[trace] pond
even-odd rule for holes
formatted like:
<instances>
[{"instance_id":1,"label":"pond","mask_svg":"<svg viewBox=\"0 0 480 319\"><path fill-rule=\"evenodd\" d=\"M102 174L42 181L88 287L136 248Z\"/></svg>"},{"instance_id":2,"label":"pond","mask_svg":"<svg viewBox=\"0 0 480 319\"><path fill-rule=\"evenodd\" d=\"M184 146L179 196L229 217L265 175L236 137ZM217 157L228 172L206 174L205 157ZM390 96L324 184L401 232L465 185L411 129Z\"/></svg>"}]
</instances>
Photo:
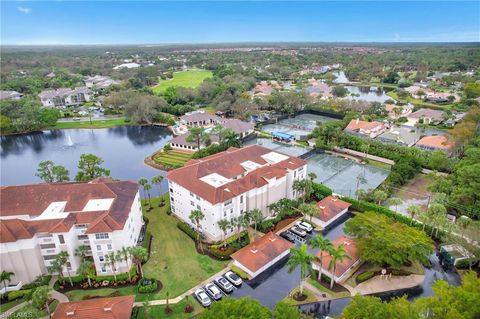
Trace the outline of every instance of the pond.
<instances>
[{"instance_id":1,"label":"pond","mask_svg":"<svg viewBox=\"0 0 480 319\"><path fill-rule=\"evenodd\" d=\"M392 98L385 93L388 93L391 89L379 87L348 86L344 87L349 91L349 95L344 98L355 100L363 100L369 102L378 102L383 103L388 100L392 100Z\"/></svg>"},{"instance_id":2,"label":"pond","mask_svg":"<svg viewBox=\"0 0 480 319\"><path fill-rule=\"evenodd\" d=\"M118 179L137 180L142 177L149 179L156 175L164 175L165 172L152 168L143 163L144 158L162 148L168 140L172 139L172 134L166 128L141 126L123 126L114 128L98 129L84 129L54 130L20 135L2 136L0 145L1 169L1 186L42 182L35 174L40 161L51 160L57 164L65 166L70 172L70 178L73 179L77 171L77 166L80 155L86 153L92 153L100 157L105 161L102 166L111 170L111 177ZM165 180L162 184L162 192L167 192L167 184ZM154 186L151 192L155 195L159 193L159 188Z\"/></svg>"},{"instance_id":3,"label":"pond","mask_svg":"<svg viewBox=\"0 0 480 319\"><path fill-rule=\"evenodd\" d=\"M344 71L338 70L339 71L334 71L333 74L334 75L336 76L335 80L332 82L336 83L340 83L338 84L344 83L348 83L350 82L346 75Z\"/></svg>"}]
</instances>

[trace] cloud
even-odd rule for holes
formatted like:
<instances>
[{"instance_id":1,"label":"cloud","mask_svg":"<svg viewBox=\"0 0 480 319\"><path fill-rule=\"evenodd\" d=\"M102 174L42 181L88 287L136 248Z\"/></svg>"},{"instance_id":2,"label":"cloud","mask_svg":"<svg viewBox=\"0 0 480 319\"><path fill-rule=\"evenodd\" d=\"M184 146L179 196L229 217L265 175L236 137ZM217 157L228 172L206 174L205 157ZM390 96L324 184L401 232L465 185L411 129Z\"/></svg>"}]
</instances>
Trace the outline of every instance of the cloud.
<instances>
[{"instance_id":1,"label":"cloud","mask_svg":"<svg viewBox=\"0 0 480 319\"><path fill-rule=\"evenodd\" d=\"M30 14L32 10L30 9L32 8L24 7L17 7L17 10L22 13L26 14Z\"/></svg>"}]
</instances>

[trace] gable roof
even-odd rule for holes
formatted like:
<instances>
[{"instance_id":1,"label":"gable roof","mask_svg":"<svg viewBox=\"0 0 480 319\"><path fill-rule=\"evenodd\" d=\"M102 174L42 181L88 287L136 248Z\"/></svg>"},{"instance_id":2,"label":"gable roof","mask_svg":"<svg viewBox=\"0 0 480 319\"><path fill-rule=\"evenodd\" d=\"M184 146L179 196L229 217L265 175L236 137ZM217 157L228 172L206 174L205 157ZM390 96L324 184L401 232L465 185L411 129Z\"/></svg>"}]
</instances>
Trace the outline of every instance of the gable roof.
<instances>
[{"instance_id":1,"label":"gable roof","mask_svg":"<svg viewBox=\"0 0 480 319\"><path fill-rule=\"evenodd\" d=\"M46 232L50 233L67 232L75 224L90 224L85 233L109 232L122 229L128 217L132 205L138 191L138 183L130 181L114 181L104 178L99 178L90 182L77 182L7 186L0 188L0 216L6 219L0 219L0 242L13 242L17 240L31 238L37 233ZM69 213L66 217L51 219L36 219L54 202L66 202L62 213ZM88 202L96 199L114 199L107 211L82 211ZM25 219L26 215L30 219Z\"/></svg>"},{"instance_id":2,"label":"gable roof","mask_svg":"<svg viewBox=\"0 0 480 319\"><path fill-rule=\"evenodd\" d=\"M255 272L269 263L286 251L295 245L272 232L270 232L246 246L231 255L232 258L247 268L252 272Z\"/></svg>"},{"instance_id":3,"label":"gable roof","mask_svg":"<svg viewBox=\"0 0 480 319\"><path fill-rule=\"evenodd\" d=\"M352 119L346 128L347 130L356 131L361 130L359 129L367 130L371 130L384 125L383 123L377 121L367 122L369 121L364 121L357 119Z\"/></svg>"},{"instance_id":4,"label":"gable roof","mask_svg":"<svg viewBox=\"0 0 480 319\"><path fill-rule=\"evenodd\" d=\"M419 146L423 146L438 149L445 150L449 150L454 146L453 142L449 141L447 137L440 135L436 136L426 136L422 138L418 141L416 145Z\"/></svg>"},{"instance_id":5,"label":"gable roof","mask_svg":"<svg viewBox=\"0 0 480 319\"><path fill-rule=\"evenodd\" d=\"M100 298L80 301L59 303L51 319L91 319L95 318L108 319L129 319L131 316L135 296L121 296L120 297Z\"/></svg>"},{"instance_id":6,"label":"gable roof","mask_svg":"<svg viewBox=\"0 0 480 319\"><path fill-rule=\"evenodd\" d=\"M443 120L443 116L444 112L443 111L425 108L422 108L412 113L407 117L410 118L418 119L423 118L431 118L435 120L439 121Z\"/></svg>"},{"instance_id":7,"label":"gable roof","mask_svg":"<svg viewBox=\"0 0 480 319\"><path fill-rule=\"evenodd\" d=\"M351 258L346 258L341 262L337 262L335 272L335 276L338 277L342 276L343 274L359 260L359 255L356 241L345 236L346 235L341 235L341 236L332 241L332 245L336 248L341 245L343 245L345 249L346 253ZM320 252L315 253L318 258L322 257L322 262L320 265L319 259L313 262L322 267L322 269L329 269L329 264L332 258L328 252L324 251Z\"/></svg>"},{"instance_id":8,"label":"gable roof","mask_svg":"<svg viewBox=\"0 0 480 319\"><path fill-rule=\"evenodd\" d=\"M299 168L307 164L307 161L296 157L285 155L257 145L252 145L240 149L232 147L226 151L215 154L201 159L188 161L184 167L167 172L167 179L185 188L211 203L216 204L232 198L252 189L266 185L270 179L283 177L291 170ZM229 180L228 182L216 187L202 180L202 178L215 173ZM265 158L265 154L283 155L286 159L276 163L269 163ZM262 166L250 171L249 171L241 164L250 161Z\"/></svg>"},{"instance_id":9,"label":"gable roof","mask_svg":"<svg viewBox=\"0 0 480 319\"><path fill-rule=\"evenodd\" d=\"M346 209L348 209L351 205L350 203L346 202L335 197L330 195L321 200L316 204L320 211L319 219L325 222L327 222L339 214Z\"/></svg>"}]
</instances>

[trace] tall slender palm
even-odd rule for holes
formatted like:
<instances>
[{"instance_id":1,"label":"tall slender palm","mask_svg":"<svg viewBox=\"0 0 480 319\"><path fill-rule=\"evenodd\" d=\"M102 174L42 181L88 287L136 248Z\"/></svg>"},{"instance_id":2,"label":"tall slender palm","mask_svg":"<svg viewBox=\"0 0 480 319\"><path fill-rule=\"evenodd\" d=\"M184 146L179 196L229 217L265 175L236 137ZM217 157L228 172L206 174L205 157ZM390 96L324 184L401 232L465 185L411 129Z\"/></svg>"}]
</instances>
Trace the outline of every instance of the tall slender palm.
<instances>
[{"instance_id":1,"label":"tall slender palm","mask_svg":"<svg viewBox=\"0 0 480 319\"><path fill-rule=\"evenodd\" d=\"M415 216L419 215L421 211L421 209L419 205L415 205L415 204L407 207L407 211L409 214L412 220L411 221L411 225L413 225Z\"/></svg>"},{"instance_id":2,"label":"tall slender palm","mask_svg":"<svg viewBox=\"0 0 480 319\"><path fill-rule=\"evenodd\" d=\"M47 272L52 275L57 273L65 286L65 279L63 273L63 268L59 263L57 259L54 259L51 263L47 268Z\"/></svg>"},{"instance_id":3,"label":"tall slender palm","mask_svg":"<svg viewBox=\"0 0 480 319\"><path fill-rule=\"evenodd\" d=\"M311 264L315 257L310 253L308 252L306 244L303 244L299 247L292 247L290 250L290 256L287 262L288 268L288 272L291 272L299 266L300 268L300 294L303 295L303 283Z\"/></svg>"},{"instance_id":4,"label":"tall slender palm","mask_svg":"<svg viewBox=\"0 0 480 319\"><path fill-rule=\"evenodd\" d=\"M332 275L330 283L330 288L333 289L335 275L337 262L341 262L346 259L351 259L351 258L346 252L345 248L343 244L342 244L338 246L338 247L330 249L330 254L332 257L329 264L329 269L333 268L332 273Z\"/></svg>"},{"instance_id":5,"label":"tall slender palm","mask_svg":"<svg viewBox=\"0 0 480 319\"><path fill-rule=\"evenodd\" d=\"M158 186L160 192L159 193L160 195L161 191L161 184L164 179L164 176L160 175L156 175L158 176L154 176L151 180L151 183ZM160 202L159 201L159 205L160 207L162 200L163 202L163 196Z\"/></svg>"},{"instance_id":6,"label":"tall slender palm","mask_svg":"<svg viewBox=\"0 0 480 319\"><path fill-rule=\"evenodd\" d=\"M223 234L224 248L226 248L226 241L227 231L231 224L227 219L220 219L217 223L220 229L222 230Z\"/></svg>"},{"instance_id":7,"label":"tall slender palm","mask_svg":"<svg viewBox=\"0 0 480 319\"><path fill-rule=\"evenodd\" d=\"M302 203L298 208L299 211L303 214L309 216L310 223L311 221L312 223L312 217L320 214L320 211L318 207L314 204L310 204Z\"/></svg>"},{"instance_id":8,"label":"tall slender palm","mask_svg":"<svg viewBox=\"0 0 480 319\"><path fill-rule=\"evenodd\" d=\"M313 173L315 172L312 172L308 173L308 176L312 182L317 178L317 174Z\"/></svg>"},{"instance_id":9,"label":"tall slender palm","mask_svg":"<svg viewBox=\"0 0 480 319\"><path fill-rule=\"evenodd\" d=\"M116 273L117 271L117 266L118 256L115 252L111 252L105 256L105 262L110 265L114 277L114 281L117 281Z\"/></svg>"},{"instance_id":10,"label":"tall slender palm","mask_svg":"<svg viewBox=\"0 0 480 319\"><path fill-rule=\"evenodd\" d=\"M151 184L147 183L144 185L143 186L144 190L146 193L148 198L150 209L154 208L153 207L152 205L150 191L152 188Z\"/></svg>"},{"instance_id":11,"label":"tall slender palm","mask_svg":"<svg viewBox=\"0 0 480 319\"><path fill-rule=\"evenodd\" d=\"M80 257L81 262L84 262L88 253L89 253L89 248L85 245L81 245L75 249L75 256Z\"/></svg>"},{"instance_id":12,"label":"tall slender palm","mask_svg":"<svg viewBox=\"0 0 480 319\"><path fill-rule=\"evenodd\" d=\"M148 252L145 248L140 246L135 246L137 247L132 247L131 251L131 255L133 259L133 262L137 267L140 273L140 277L143 278L143 274L142 263L147 260L148 256Z\"/></svg>"},{"instance_id":13,"label":"tall slender palm","mask_svg":"<svg viewBox=\"0 0 480 319\"><path fill-rule=\"evenodd\" d=\"M192 210L189 216L189 218L192 222L196 224L197 232L197 243L202 251L203 253L203 247L200 240L201 231L200 228L200 223L205 217L204 213L200 210Z\"/></svg>"},{"instance_id":14,"label":"tall slender palm","mask_svg":"<svg viewBox=\"0 0 480 319\"><path fill-rule=\"evenodd\" d=\"M395 206L395 212L399 211L398 210L398 205L402 204L403 202L400 198L396 197L393 197L388 200L389 204L389 205L394 206Z\"/></svg>"},{"instance_id":15,"label":"tall slender palm","mask_svg":"<svg viewBox=\"0 0 480 319\"><path fill-rule=\"evenodd\" d=\"M257 225L262 222L262 221L264 218L262 212L258 209L254 209L249 213L251 221L254 223L254 232L255 230L254 237L258 236L257 235Z\"/></svg>"},{"instance_id":16,"label":"tall slender palm","mask_svg":"<svg viewBox=\"0 0 480 319\"><path fill-rule=\"evenodd\" d=\"M15 273L11 272L3 270L0 275L0 282L1 280L3 284L6 291L7 284L6 283L6 282L10 283L11 279L11 278L14 274Z\"/></svg>"},{"instance_id":17,"label":"tall slender palm","mask_svg":"<svg viewBox=\"0 0 480 319\"><path fill-rule=\"evenodd\" d=\"M130 267L129 264L128 260L129 260L131 254L130 253L130 247L126 248L128 247L123 246L117 253L125 262L127 269L127 270L129 281L131 281Z\"/></svg>"},{"instance_id":18,"label":"tall slender palm","mask_svg":"<svg viewBox=\"0 0 480 319\"><path fill-rule=\"evenodd\" d=\"M68 264L69 262L69 253L66 251L61 251L56 257L55 259L57 260L59 265L62 267L62 272L64 266L67 270L67 274L71 285L73 288L73 283L72 281L70 272Z\"/></svg>"},{"instance_id":19,"label":"tall slender palm","mask_svg":"<svg viewBox=\"0 0 480 319\"><path fill-rule=\"evenodd\" d=\"M243 229L248 231L250 225L251 219L250 213L246 212L248 213L243 214L239 216L241 227Z\"/></svg>"},{"instance_id":20,"label":"tall slender palm","mask_svg":"<svg viewBox=\"0 0 480 319\"><path fill-rule=\"evenodd\" d=\"M321 234L318 234L317 236L310 239L310 246L313 250L313 248L318 248L319 250L319 255L318 259L320 264L319 274L318 275L318 280L321 281L322 270L323 264L322 262L323 252L328 252L333 247L331 242L328 238L324 238Z\"/></svg>"},{"instance_id":21,"label":"tall slender palm","mask_svg":"<svg viewBox=\"0 0 480 319\"><path fill-rule=\"evenodd\" d=\"M138 184L139 184L142 186L144 193L145 196L147 193L147 191L145 189L145 185L149 184L148 183L148 180L145 178L143 177L138 180Z\"/></svg>"},{"instance_id":22,"label":"tall slender palm","mask_svg":"<svg viewBox=\"0 0 480 319\"><path fill-rule=\"evenodd\" d=\"M77 270L77 273L84 277L86 277L88 282L89 287L91 287L91 278L95 276L96 272L94 263L92 261L86 260L87 261L83 261L79 266Z\"/></svg>"}]
</instances>

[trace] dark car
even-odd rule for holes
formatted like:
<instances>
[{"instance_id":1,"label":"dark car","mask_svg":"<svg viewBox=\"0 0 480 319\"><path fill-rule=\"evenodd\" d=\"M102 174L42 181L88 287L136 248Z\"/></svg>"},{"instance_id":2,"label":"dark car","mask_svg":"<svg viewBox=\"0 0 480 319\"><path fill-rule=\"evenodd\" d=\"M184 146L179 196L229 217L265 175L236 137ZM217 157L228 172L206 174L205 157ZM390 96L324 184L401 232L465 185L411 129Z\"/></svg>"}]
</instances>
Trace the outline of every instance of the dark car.
<instances>
[{"instance_id":1,"label":"dark car","mask_svg":"<svg viewBox=\"0 0 480 319\"><path fill-rule=\"evenodd\" d=\"M225 293L229 293L233 291L234 287L233 286L228 280L221 276L219 277L217 277L214 281L217 286L222 289Z\"/></svg>"},{"instance_id":2,"label":"dark car","mask_svg":"<svg viewBox=\"0 0 480 319\"><path fill-rule=\"evenodd\" d=\"M208 283L204 288L206 292L209 296L211 298L214 300L219 300L221 299L223 295L219 288L214 284L212 283Z\"/></svg>"},{"instance_id":3,"label":"dark car","mask_svg":"<svg viewBox=\"0 0 480 319\"><path fill-rule=\"evenodd\" d=\"M280 236L285 239L293 243L295 243L295 235L292 233L288 231L286 231L282 233L281 232Z\"/></svg>"}]
</instances>

